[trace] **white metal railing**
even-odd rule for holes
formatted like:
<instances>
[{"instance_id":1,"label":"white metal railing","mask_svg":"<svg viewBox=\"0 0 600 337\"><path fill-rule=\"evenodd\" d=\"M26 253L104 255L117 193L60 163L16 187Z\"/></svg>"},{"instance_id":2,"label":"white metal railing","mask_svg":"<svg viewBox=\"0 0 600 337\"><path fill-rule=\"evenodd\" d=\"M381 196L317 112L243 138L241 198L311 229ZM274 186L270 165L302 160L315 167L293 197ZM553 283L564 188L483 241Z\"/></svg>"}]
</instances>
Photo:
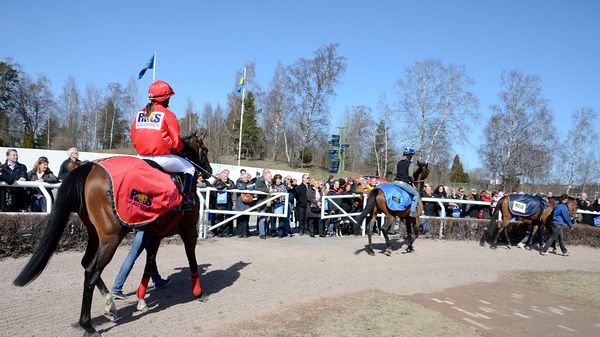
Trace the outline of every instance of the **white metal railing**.
<instances>
[{"instance_id":1,"label":"white metal railing","mask_svg":"<svg viewBox=\"0 0 600 337\"><path fill-rule=\"evenodd\" d=\"M211 187L197 188L197 193L200 199L201 205L201 234L218 227L243 215L249 215L266 216L279 218L288 217L289 208L289 196L287 192L273 193L268 193L252 190L226 190L218 192L236 193L248 193L256 195L267 195L267 198L243 211L224 210L210 209L210 192L217 192L215 188ZM48 189L56 189L60 187L62 183L48 184L50 183L31 181L15 181L11 186L4 182L0 182L0 187L17 188L38 188L45 197L46 209L45 213L51 213L53 201ZM324 206L321 209L321 219L341 218L345 217L356 223L353 217L359 215L361 212L349 213L345 212L341 207L334 202L328 202L332 199L345 198L354 198L361 197L366 201L367 194L355 194L349 195L326 195L322 196L323 205L327 201L329 209L332 206L336 208L336 214L326 215ZM427 198L421 198L421 201L428 202L436 202L440 206L441 212L440 217L420 215L421 218L438 218L442 219L439 236L443 237L444 220L446 215L444 203L492 206L493 203L481 201L454 199ZM255 210L265 205L269 202L281 197L285 198L283 213L255 212ZM218 214L232 214L233 217L228 218L211 227L202 228L209 213ZM600 215L600 212L589 211L585 210L577 210L577 214L583 214ZM362 228L363 236L366 228L363 220ZM25 213L20 214L40 214L38 213ZM363 202L363 207L367 204Z\"/></svg>"},{"instance_id":2,"label":"white metal railing","mask_svg":"<svg viewBox=\"0 0 600 337\"><path fill-rule=\"evenodd\" d=\"M16 181L11 185L9 185L4 182L0 182L0 187L19 188L36 188L40 190L42 194L45 198L46 206L46 213L50 213L52 209L52 199L49 192L48 192L47 188L59 188L61 185L61 183L51 184L43 182L29 181ZM27 214L25 213L19 213L22 214Z\"/></svg>"},{"instance_id":3,"label":"white metal railing","mask_svg":"<svg viewBox=\"0 0 600 337\"><path fill-rule=\"evenodd\" d=\"M200 206L201 217L199 234L201 238L208 238L208 231L215 229L244 215L250 215L276 217L278 224L279 218L287 218L289 210L289 196L288 192L281 192L269 193L253 190L239 190L235 189L225 190L218 190L213 187L197 188L198 195L203 195L203 202ZM249 208L243 211L227 210L211 209L210 204L211 192L220 193L245 193L257 195L264 195L267 197L257 202ZM268 212L260 211L253 211L266 206L270 202L274 203L277 199L284 198L283 213ZM229 217L212 226L208 226L207 218L209 213L216 214L230 214L234 216ZM232 205L234 202L232 198Z\"/></svg>"}]
</instances>

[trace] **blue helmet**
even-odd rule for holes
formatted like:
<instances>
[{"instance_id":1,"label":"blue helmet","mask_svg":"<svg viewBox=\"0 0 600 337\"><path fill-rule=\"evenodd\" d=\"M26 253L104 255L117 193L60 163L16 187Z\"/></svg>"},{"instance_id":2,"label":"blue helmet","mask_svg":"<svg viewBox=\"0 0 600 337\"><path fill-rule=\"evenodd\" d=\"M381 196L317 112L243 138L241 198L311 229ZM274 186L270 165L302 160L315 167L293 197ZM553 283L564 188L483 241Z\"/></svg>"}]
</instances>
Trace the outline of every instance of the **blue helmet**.
<instances>
[{"instance_id":1,"label":"blue helmet","mask_svg":"<svg viewBox=\"0 0 600 337\"><path fill-rule=\"evenodd\" d=\"M409 147L405 147L403 151L403 155L412 155L416 153L417 152L413 149L415 148Z\"/></svg>"}]
</instances>

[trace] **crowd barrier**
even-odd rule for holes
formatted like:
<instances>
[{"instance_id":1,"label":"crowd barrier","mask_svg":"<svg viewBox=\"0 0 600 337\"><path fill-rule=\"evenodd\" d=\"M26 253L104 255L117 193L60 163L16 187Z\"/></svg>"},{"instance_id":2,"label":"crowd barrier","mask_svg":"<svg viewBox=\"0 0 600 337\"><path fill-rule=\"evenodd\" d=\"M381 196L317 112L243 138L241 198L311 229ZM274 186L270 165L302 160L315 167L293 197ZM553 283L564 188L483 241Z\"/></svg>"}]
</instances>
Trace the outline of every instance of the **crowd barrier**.
<instances>
[{"instance_id":1,"label":"crowd barrier","mask_svg":"<svg viewBox=\"0 0 600 337\"><path fill-rule=\"evenodd\" d=\"M197 194L200 200L199 238L208 238L208 232L236 219L242 215L275 217L278 223L280 218L287 218L289 211L289 196L287 192L275 193L268 193L251 190L229 190L219 191L211 187L197 188ZM231 199L233 200L233 193L247 193L257 195L265 195L266 197L250 207L249 209L243 211L225 210L210 208L211 202L211 194L214 193L232 193ZM336 208L336 214L326 214L326 207L321 208L321 219L346 218L356 223L354 217L360 214L359 212L349 213L346 212L334 202L328 202L331 200L341 198L362 198L366 200L366 194L354 194L350 195L326 195L322 196L322 205L327 204L327 209ZM42 182L24 181L16 181L14 184L10 185L0 181L0 187L21 188L38 188L45 197L46 208L45 213L50 213L52 209L53 200L48 189L58 189L61 185L60 183L50 184ZM449 203L475 205L491 206L490 202L454 199L420 198L424 202L436 202L440 206L441 212L440 216L428 216L422 215L419 217L424 219L431 218L440 219L440 226L438 236L442 238L445 225L446 214L444 205ZM283 210L273 210L273 212L255 211L280 198L284 198ZM233 216L227 218L212 226L208 224L208 214L228 214ZM578 210L577 214L585 214L600 215L600 212ZM366 228L364 220L360 228L364 237ZM13 213L19 215L36 214L41 214L37 213L21 212L23 213ZM363 207L367 204L363 201ZM382 214L378 215L383 218Z\"/></svg>"}]
</instances>

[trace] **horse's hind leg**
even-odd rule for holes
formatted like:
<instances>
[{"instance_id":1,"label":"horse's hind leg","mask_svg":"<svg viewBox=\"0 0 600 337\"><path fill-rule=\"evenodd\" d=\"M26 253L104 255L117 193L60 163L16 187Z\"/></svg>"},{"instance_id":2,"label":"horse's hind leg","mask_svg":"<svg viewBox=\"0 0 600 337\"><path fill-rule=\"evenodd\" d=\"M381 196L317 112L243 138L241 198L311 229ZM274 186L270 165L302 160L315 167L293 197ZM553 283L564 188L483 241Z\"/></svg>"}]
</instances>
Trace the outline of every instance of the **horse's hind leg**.
<instances>
[{"instance_id":1,"label":"horse's hind leg","mask_svg":"<svg viewBox=\"0 0 600 337\"><path fill-rule=\"evenodd\" d=\"M372 248L372 238L374 223L377 220L373 218L369 222L367 230L368 240L367 253L372 256L376 255L375 254L374 250Z\"/></svg>"},{"instance_id":2,"label":"horse's hind leg","mask_svg":"<svg viewBox=\"0 0 600 337\"><path fill-rule=\"evenodd\" d=\"M392 227L394 223L395 219L395 218L391 216L387 216L384 224L381 229L382 229L382 233L385 239L386 243L386 248L385 252L386 256L391 256L392 252L391 245L389 237L388 232Z\"/></svg>"},{"instance_id":3,"label":"horse's hind leg","mask_svg":"<svg viewBox=\"0 0 600 337\"><path fill-rule=\"evenodd\" d=\"M91 323L91 315L90 313L94 287L96 287L100 279L100 276L103 270L110 261L116 250L120 241L118 235L114 237L112 236L103 240L100 240L96 253L85 269L85 277L83 291L82 305L79 323L82 328L86 331L84 336L101 336L93 327ZM106 289L105 285L102 281L100 287ZM106 295L110 297L110 293Z\"/></svg>"},{"instance_id":4,"label":"horse's hind leg","mask_svg":"<svg viewBox=\"0 0 600 337\"><path fill-rule=\"evenodd\" d=\"M507 248L510 249L511 249L511 242L509 237L508 230L510 228L506 227L505 226L504 231L505 236L507 243Z\"/></svg>"},{"instance_id":5,"label":"horse's hind leg","mask_svg":"<svg viewBox=\"0 0 600 337\"><path fill-rule=\"evenodd\" d=\"M104 304L104 316L108 319L112 321L118 319L116 306L113 298L110 294L104 282L100 276L96 282L96 286L100 292L103 298ZM99 240L96 231L91 229L90 230L91 226L87 226L88 230L88 242L85 253L81 261L82 267L87 268L94 258L97 252L99 244ZM125 231L121 236L121 240L126 233ZM84 223L85 222L90 220L84 219Z\"/></svg>"},{"instance_id":6,"label":"horse's hind leg","mask_svg":"<svg viewBox=\"0 0 600 337\"><path fill-rule=\"evenodd\" d=\"M500 228L496 233L493 242L491 246L492 249L496 249L497 248L497 244L499 237L502 233L504 230L505 232L509 222L510 221L503 221L501 224Z\"/></svg>"}]
</instances>

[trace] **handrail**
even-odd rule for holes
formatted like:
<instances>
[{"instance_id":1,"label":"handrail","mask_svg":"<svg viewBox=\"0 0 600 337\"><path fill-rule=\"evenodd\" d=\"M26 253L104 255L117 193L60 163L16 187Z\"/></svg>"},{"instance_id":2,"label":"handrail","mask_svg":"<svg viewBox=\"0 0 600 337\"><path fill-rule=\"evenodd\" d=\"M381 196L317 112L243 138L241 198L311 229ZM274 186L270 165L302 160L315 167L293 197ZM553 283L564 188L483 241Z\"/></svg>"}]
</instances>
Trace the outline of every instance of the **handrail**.
<instances>
[{"instance_id":1,"label":"handrail","mask_svg":"<svg viewBox=\"0 0 600 337\"><path fill-rule=\"evenodd\" d=\"M50 213L52 209L52 199L47 189L45 188L59 188L61 185L61 183L49 184L51 183L32 181L21 181L17 180L12 184L10 185L4 182L0 182L0 187L5 186L10 188L14 187L27 188L38 188L45 197L46 205L46 213Z\"/></svg>"}]
</instances>

